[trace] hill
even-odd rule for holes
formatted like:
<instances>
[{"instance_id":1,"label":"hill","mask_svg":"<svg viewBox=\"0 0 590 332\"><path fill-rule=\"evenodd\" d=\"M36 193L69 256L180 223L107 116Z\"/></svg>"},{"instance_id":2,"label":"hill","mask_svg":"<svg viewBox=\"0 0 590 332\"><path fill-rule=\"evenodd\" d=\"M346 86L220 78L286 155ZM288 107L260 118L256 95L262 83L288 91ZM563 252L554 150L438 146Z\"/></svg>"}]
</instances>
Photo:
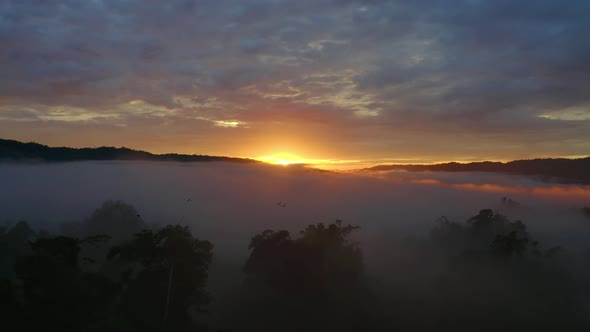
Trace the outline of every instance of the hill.
<instances>
[{"instance_id":1,"label":"hill","mask_svg":"<svg viewBox=\"0 0 590 332\"><path fill-rule=\"evenodd\" d=\"M398 164L388 165L380 165L364 169L371 171L403 170L417 172L422 172L426 171L435 172L490 172L520 175L533 176L537 177L545 181L567 183L590 184L590 157L577 159L555 158L540 159L520 160L505 162L507 163L486 161L482 162L460 163L455 162L427 165L402 165Z\"/></svg>"},{"instance_id":2,"label":"hill","mask_svg":"<svg viewBox=\"0 0 590 332\"><path fill-rule=\"evenodd\" d=\"M13 140L0 139L0 161L47 161L58 162L81 161L116 160L134 160L157 161L196 162L205 162L218 161L242 163L253 163L258 161L250 159L217 156L176 154L172 153L168 154L153 154L145 151L135 150L124 147L119 148L113 147L83 148L57 147L50 147L36 143L25 143Z\"/></svg>"}]
</instances>

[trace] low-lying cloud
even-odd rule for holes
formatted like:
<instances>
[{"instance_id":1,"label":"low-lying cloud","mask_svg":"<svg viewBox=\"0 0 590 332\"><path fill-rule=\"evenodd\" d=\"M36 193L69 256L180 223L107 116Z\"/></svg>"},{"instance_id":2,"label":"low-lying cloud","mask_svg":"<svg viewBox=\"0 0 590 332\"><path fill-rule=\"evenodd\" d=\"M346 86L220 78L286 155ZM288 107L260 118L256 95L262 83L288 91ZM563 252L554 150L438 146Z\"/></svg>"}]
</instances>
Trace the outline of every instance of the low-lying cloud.
<instances>
[{"instance_id":1,"label":"low-lying cloud","mask_svg":"<svg viewBox=\"0 0 590 332\"><path fill-rule=\"evenodd\" d=\"M548 184L525 177L483 173L436 173L390 172L374 174L321 172L304 168L263 165L236 165L225 163L81 162L77 163L1 164L0 169L3 185L0 194L2 205L2 219L9 222L21 219L52 229L60 222L78 220L88 215L105 200L122 200L135 206L147 223L175 223L181 221L192 226L195 233L212 240L227 237L242 240L235 246L245 248L249 236L264 229L299 229L308 224L318 222L331 222L337 219L362 226L364 234L382 234L386 229L399 236L422 232L428 229L437 218L444 215L460 221L484 208L497 209L509 216L523 219L532 229L551 230L559 234L568 222L583 218L574 210L590 203L590 189L586 186ZM506 196L519 203L518 207L502 205L501 198ZM552 212L560 219L551 220ZM278 202L287 204L283 208Z\"/></svg>"},{"instance_id":2,"label":"low-lying cloud","mask_svg":"<svg viewBox=\"0 0 590 332\"><path fill-rule=\"evenodd\" d=\"M242 165L226 163L104 162L74 162L70 163L0 163L0 182L1 222L8 225L22 219L38 227L58 232L61 223L86 219L105 200L121 200L133 205L147 224L168 224L179 223L190 225L195 236L214 243L214 259L208 283L213 300L207 319L212 326L236 325L263 321L253 317L241 322L235 311L241 301L248 301L242 290L243 275L242 268L247 257L250 237L266 229L286 229L295 234L307 225L320 222L331 223L338 219L362 227L355 235L364 253L364 260L373 291L377 292L383 302L379 308L386 317L396 317L396 324L418 324L435 324L412 322L412 317L398 317L400 312L410 312L420 317L436 317L442 313L456 314L451 305L463 304L462 289L485 292L501 286L504 291L476 301L477 305L486 306L488 300L500 300L520 279L515 275L510 277L510 286L502 286L504 281L492 275L505 270L479 270L473 280L459 270L472 268L470 264L451 267L444 257L420 247L420 241L427 241L437 219L442 216L461 223L485 208L494 209L514 220L522 220L533 237L546 248L562 245L570 256L584 258L588 251L587 239L590 234L590 219L579 210L590 202L590 187L552 184L535 181L531 178L484 173L422 173L400 172L368 173L338 173L319 171L298 166L286 167L260 164ZM436 288L446 275L463 284L449 287L453 297L445 301L445 310L436 307L441 295ZM412 308L412 301L420 301L430 308ZM387 306L387 301L404 307L396 309ZM478 317L475 311L467 314Z\"/></svg>"}]
</instances>

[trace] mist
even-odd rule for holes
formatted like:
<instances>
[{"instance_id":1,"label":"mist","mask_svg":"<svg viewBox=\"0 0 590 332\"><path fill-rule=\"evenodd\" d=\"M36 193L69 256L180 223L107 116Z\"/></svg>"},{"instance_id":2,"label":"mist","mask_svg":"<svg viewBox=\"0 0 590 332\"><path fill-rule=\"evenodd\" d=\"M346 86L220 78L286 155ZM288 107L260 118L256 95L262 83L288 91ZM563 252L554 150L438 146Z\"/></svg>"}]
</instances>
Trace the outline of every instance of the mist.
<instances>
[{"instance_id":1,"label":"mist","mask_svg":"<svg viewBox=\"0 0 590 332\"><path fill-rule=\"evenodd\" d=\"M521 220L526 224L528 232L546 248L558 246L565 248L570 256L582 262L590 249L587 240L590 235L590 219L579 211L590 204L590 187L552 184L526 177L477 173L347 172L343 173L321 171L300 166L277 166L261 164L239 165L227 163L105 162L75 162L71 163L0 163L0 225L9 226L20 220L53 233L59 233L61 223L79 222L90 216L95 209L108 200L123 201L135 207L143 220L150 225L180 224L189 226L196 237L214 243L213 261L209 271L208 287L212 300L206 320L213 326L225 326L241 302L236 300L243 282L242 268L249 254L248 246L252 237L266 229L287 230L295 234L310 224L323 223L328 224L338 220L361 227L353 236L363 249L365 269L375 292L386 297L380 310L387 316L400 308L387 302L400 296L399 288L416 289L414 301L427 303L424 285L434 282L436 272L454 273L439 258L416 249L419 242L426 239L441 216L461 223L487 207L513 220ZM427 305L414 311L442 310ZM572 263L570 268L577 270L582 263ZM428 329L427 324L413 326Z\"/></svg>"},{"instance_id":2,"label":"mist","mask_svg":"<svg viewBox=\"0 0 590 332\"><path fill-rule=\"evenodd\" d=\"M577 209L590 203L590 186L560 185L541 182L525 177L495 174L467 173L428 173L394 172L381 173L351 172L346 173L324 172L297 166L286 167L260 164L250 165L236 165L228 163L89 162L66 163L0 164L2 215L0 220L7 224L21 219L53 231L59 223L83 219L106 200L121 200L135 206L147 223L182 223L190 225L195 233L221 243L226 238L244 237L245 244L250 235L262 229L298 229L310 223L331 222L337 219L362 226L364 235L379 234L404 236L421 233L429 228L440 215L461 221L481 208L492 208L512 218L524 220L534 231L550 233L557 237L573 232L586 234L586 219ZM503 196L518 202L519 206L506 206L500 201ZM287 204L283 208L278 202Z\"/></svg>"}]
</instances>

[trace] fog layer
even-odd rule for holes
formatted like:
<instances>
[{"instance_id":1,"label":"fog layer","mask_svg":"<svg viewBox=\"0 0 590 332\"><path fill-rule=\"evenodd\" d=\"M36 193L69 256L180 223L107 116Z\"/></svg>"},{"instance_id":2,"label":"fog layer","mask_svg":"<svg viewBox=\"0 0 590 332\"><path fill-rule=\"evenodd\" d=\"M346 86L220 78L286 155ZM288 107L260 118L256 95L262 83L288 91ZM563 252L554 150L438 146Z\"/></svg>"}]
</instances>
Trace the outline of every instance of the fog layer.
<instances>
[{"instance_id":1,"label":"fog layer","mask_svg":"<svg viewBox=\"0 0 590 332\"><path fill-rule=\"evenodd\" d=\"M368 173L363 172L343 173L323 172L298 166L290 167L263 165L236 165L229 163L80 162L76 163L0 164L0 224L12 224L20 219L55 233L61 223L80 221L87 217L106 200L121 200L133 205L147 224L188 224L196 237L211 241L215 247L209 282L212 298L210 322L221 327L231 314L235 290L239 288L243 279L241 270L247 257L250 237L266 229L285 229L295 233L311 223L341 221L362 227L354 236L361 242L367 272L376 283L391 290L387 283L398 279L406 273L417 273L415 266L400 271L400 261L415 265L420 257L415 253L407 253L401 244L409 238L426 238L441 215L460 223L484 208L496 210L511 219L525 222L530 233L547 247L562 245L572 253L584 253L589 249L584 241L590 234L590 220L579 209L590 204L590 187L544 183L528 178L485 173L414 173L402 172ZM420 270L437 268L435 259L423 262ZM419 285L412 279L411 288Z\"/></svg>"},{"instance_id":2,"label":"fog layer","mask_svg":"<svg viewBox=\"0 0 590 332\"><path fill-rule=\"evenodd\" d=\"M310 223L329 222L339 219L362 226L364 234L383 234L384 229L399 232L403 236L429 229L438 217L445 216L462 220L483 208L493 208L512 218L521 218L535 231L552 231L563 233L569 227L584 222L584 217L573 209L590 204L590 188L586 186L547 184L530 178L492 174L470 173L418 173L400 172L378 173L340 173L320 172L303 168L261 165L233 165L229 163L218 163L83 162L79 163L0 164L0 199L2 211L1 222L12 222L20 219L51 229L61 222L79 220L87 216L105 200L122 200L136 207L143 219L149 223L175 223L181 221L192 226L194 232L213 240L237 236L248 236L264 228L298 229ZM506 196L519 203L518 206L502 204L501 198ZM559 220L552 220L552 213L560 215Z\"/></svg>"}]
</instances>

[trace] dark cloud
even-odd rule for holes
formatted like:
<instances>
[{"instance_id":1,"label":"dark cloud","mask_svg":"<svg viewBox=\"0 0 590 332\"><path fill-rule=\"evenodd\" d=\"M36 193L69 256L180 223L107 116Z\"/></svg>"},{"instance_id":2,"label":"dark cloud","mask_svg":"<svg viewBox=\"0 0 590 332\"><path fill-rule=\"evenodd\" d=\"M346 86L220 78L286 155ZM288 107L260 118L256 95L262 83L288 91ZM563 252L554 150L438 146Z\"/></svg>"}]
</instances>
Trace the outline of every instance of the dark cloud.
<instances>
[{"instance_id":1,"label":"dark cloud","mask_svg":"<svg viewBox=\"0 0 590 332\"><path fill-rule=\"evenodd\" d=\"M297 125L299 135L314 127L313 120L330 124L332 136L324 137L326 146L332 146L343 137L339 130L354 129L353 138L341 145L359 144L384 157L388 142L415 142L434 137L433 146L454 141L453 135L472 135L471 144L484 144L488 137L501 133L510 136L506 141L540 141L537 154L547 154L551 145L590 139L590 80L590 43L585 41L590 33L590 4L585 1L458 1L451 3L427 0L404 2L378 1L275 1L185 1L16 1L4 1L0 7L0 130L37 120L39 129L48 121L66 131L73 130L73 122L93 120L99 126L111 126L115 117L121 126L156 116L165 123L232 121L248 122L250 130L269 129L271 121L278 129ZM583 144L564 149L563 154L585 154L590 147ZM470 150L466 143L452 143L460 155ZM215 125L208 126L212 145L217 138ZM128 106L139 101L145 104L141 110ZM345 151L361 156L365 150ZM127 142L125 134L120 134L120 142Z\"/></svg>"}]
</instances>

